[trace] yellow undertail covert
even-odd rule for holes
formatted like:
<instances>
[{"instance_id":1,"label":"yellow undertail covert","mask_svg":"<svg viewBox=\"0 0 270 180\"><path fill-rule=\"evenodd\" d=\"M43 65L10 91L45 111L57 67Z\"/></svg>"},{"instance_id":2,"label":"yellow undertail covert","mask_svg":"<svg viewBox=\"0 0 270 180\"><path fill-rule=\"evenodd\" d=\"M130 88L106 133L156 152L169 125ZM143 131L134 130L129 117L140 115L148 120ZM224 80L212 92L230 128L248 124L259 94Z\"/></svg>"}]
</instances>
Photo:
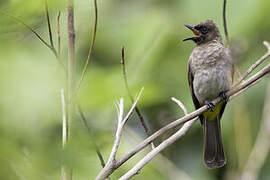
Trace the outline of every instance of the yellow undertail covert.
<instances>
[{"instance_id":1,"label":"yellow undertail covert","mask_svg":"<svg viewBox=\"0 0 270 180\"><path fill-rule=\"evenodd\" d=\"M214 111L212 112L209 110L204 113L203 114L203 115L206 119L211 121L215 120L218 115L219 114L221 109L224 102L221 102L218 104L214 107L213 106Z\"/></svg>"}]
</instances>

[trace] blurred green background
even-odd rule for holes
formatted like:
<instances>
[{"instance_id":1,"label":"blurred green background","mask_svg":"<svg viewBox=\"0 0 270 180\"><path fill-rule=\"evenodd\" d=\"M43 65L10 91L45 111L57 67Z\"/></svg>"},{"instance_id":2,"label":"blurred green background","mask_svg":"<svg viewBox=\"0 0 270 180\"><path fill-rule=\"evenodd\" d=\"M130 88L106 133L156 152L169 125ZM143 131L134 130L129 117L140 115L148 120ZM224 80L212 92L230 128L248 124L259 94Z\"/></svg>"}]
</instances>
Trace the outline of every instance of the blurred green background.
<instances>
[{"instance_id":1,"label":"blurred green background","mask_svg":"<svg viewBox=\"0 0 270 180\"><path fill-rule=\"evenodd\" d=\"M188 87L187 76L187 62L194 45L190 42L183 43L181 40L192 35L182 24L196 24L207 19L215 20L223 35L222 16L222 1L204 0L205 1L191 0L98 0L99 16L97 38L92 58L78 96L80 104L90 126L96 143L107 161L113 143L117 117L116 103L124 96L126 110L131 106L124 84L120 62L121 58L121 47L125 45L126 53L127 73L131 90L134 96L144 85L144 92L138 105L153 132L183 115L181 111L169 98L174 97L181 99L190 112L194 109ZM89 135L78 114L76 116L74 131L74 142L70 151L63 153L61 138L61 112L60 89L64 87L64 74L51 51L46 47L26 28L6 15L0 13L0 176L0 180L59 179L62 161L68 162L74 168L73 175L74 180L94 179L101 167ZM235 179L243 169L257 135L261 121L268 76L259 83L228 104L222 120L222 134L228 161L225 167L215 170L210 170L205 167L202 160L202 128L198 121L185 136L162 152L163 157L158 157L145 167L134 179L153 179L157 180L176 179ZM234 55L241 73L267 50L262 44L263 40L270 40L270 23L267 19L270 11L270 0L244 0L238 1L228 0L227 19L230 38L232 42ZM17 17L40 33L48 41L48 35L43 0L0 0L0 11ZM93 27L94 6L91 0L75 1L76 56L78 77L87 56ZM146 137L135 113L129 121L121 142L118 158ZM60 0L56 1L48 0L55 42L56 44L56 19L58 11L61 11L62 59L67 60L66 33L66 1ZM116 180L135 164L147 151L143 151L125 164L110 177ZM259 179L270 179L270 158L269 156L259 174ZM175 131L171 131L154 142L158 144Z\"/></svg>"}]
</instances>

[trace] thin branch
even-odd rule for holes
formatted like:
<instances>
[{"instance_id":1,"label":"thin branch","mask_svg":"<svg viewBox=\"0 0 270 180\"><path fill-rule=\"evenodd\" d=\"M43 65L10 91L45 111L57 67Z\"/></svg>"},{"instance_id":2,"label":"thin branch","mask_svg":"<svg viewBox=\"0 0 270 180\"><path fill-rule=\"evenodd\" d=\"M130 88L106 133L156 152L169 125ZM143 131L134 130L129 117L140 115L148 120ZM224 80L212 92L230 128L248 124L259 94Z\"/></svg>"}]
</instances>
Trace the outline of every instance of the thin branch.
<instances>
[{"instance_id":1,"label":"thin branch","mask_svg":"<svg viewBox=\"0 0 270 180\"><path fill-rule=\"evenodd\" d=\"M59 58L62 63L61 58L61 34L60 21L61 13L59 10L57 17L57 33L58 47L57 51L58 55Z\"/></svg>"},{"instance_id":2,"label":"thin branch","mask_svg":"<svg viewBox=\"0 0 270 180\"><path fill-rule=\"evenodd\" d=\"M65 100L64 89L61 89L60 93L61 97L62 111L62 144L63 150L65 150L67 141L67 131L66 114L66 104ZM72 176L67 169L64 164L63 164L61 168L61 180L68 180L72 179L71 176Z\"/></svg>"},{"instance_id":3,"label":"thin branch","mask_svg":"<svg viewBox=\"0 0 270 180\"><path fill-rule=\"evenodd\" d=\"M23 25L25 27L35 35L40 41L40 42L50 49L55 56L59 62L59 63L63 68L65 71L65 67L63 63L59 61L59 58L57 52L54 47L52 43L53 41L52 42L51 30L49 30L50 43L52 44L47 43L45 39L41 37L41 36L38 32L28 25L18 18L14 16L8 14L2 11L0 11L0 13L12 19L16 22ZM46 1L45 2L45 6L47 19L48 27L50 27L50 26L49 15L48 9ZM52 28L48 28L50 29Z\"/></svg>"},{"instance_id":4,"label":"thin branch","mask_svg":"<svg viewBox=\"0 0 270 180\"><path fill-rule=\"evenodd\" d=\"M265 52L265 55L264 55L258 60L248 68L246 72L241 76L243 77L239 77L241 78L236 82L234 86L236 86L242 82L247 76L261 64L266 60L270 53L270 46L269 42L265 41L263 42L265 46L266 46L268 50L266 54Z\"/></svg>"},{"instance_id":5,"label":"thin branch","mask_svg":"<svg viewBox=\"0 0 270 180\"><path fill-rule=\"evenodd\" d=\"M87 131L91 140L92 143L95 148L95 150L97 154L100 161L102 167L105 167L105 162L103 157L97 145L94 140L92 131L91 131L90 127L89 127L86 119L82 111L80 106L78 105L77 104L77 108L81 118L82 119L84 124L87 129Z\"/></svg>"},{"instance_id":6,"label":"thin branch","mask_svg":"<svg viewBox=\"0 0 270 180\"><path fill-rule=\"evenodd\" d=\"M183 103L179 100L173 97L170 99L175 102L183 111L186 116L188 113L188 112L186 108Z\"/></svg>"},{"instance_id":7,"label":"thin branch","mask_svg":"<svg viewBox=\"0 0 270 180\"><path fill-rule=\"evenodd\" d=\"M58 51L55 49L53 39L52 29L51 26L49 13L47 0L45 0L45 6L46 18L48 26L48 30L50 42L51 51L52 51L57 59L59 64L63 67L64 70L66 70L64 65L62 61L61 62L60 54L59 45L58 47ZM60 19L60 15L59 13L57 19L57 23L58 27L57 25L58 36L60 35L60 25L59 23Z\"/></svg>"},{"instance_id":8,"label":"thin branch","mask_svg":"<svg viewBox=\"0 0 270 180\"><path fill-rule=\"evenodd\" d=\"M73 119L74 108L74 104L72 100L73 94L74 96L75 78L75 38L74 19L74 0L68 0L67 3L67 19L68 45L68 65L67 69L68 77L68 105L67 103L68 109L68 139L70 139L71 135L71 131Z\"/></svg>"},{"instance_id":9,"label":"thin branch","mask_svg":"<svg viewBox=\"0 0 270 180\"><path fill-rule=\"evenodd\" d=\"M154 160L152 165L168 178L168 180L174 180L178 179L182 180L192 180L193 178L188 175L185 171L181 169L169 159L160 153ZM125 139L128 139L128 144L131 148L132 147L138 143L143 140L143 137L139 135L137 131L127 127L125 128L126 132L127 130L128 136L125 136ZM143 156L147 153L145 153L141 155ZM129 140L132 139L132 141Z\"/></svg>"},{"instance_id":10,"label":"thin branch","mask_svg":"<svg viewBox=\"0 0 270 180\"><path fill-rule=\"evenodd\" d=\"M2 11L0 11L0 13L12 19L16 22L23 25L24 26L34 34L42 43L50 49L52 50L52 47L42 38L40 34L31 27L18 18L14 16L8 14Z\"/></svg>"},{"instance_id":11,"label":"thin branch","mask_svg":"<svg viewBox=\"0 0 270 180\"><path fill-rule=\"evenodd\" d=\"M200 108L188 114L181 118L176 120L162 128L156 132L136 146L136 147L121 158L115 162L114 166L113 166L109 169L105 169L105 168L101 171L96 179L103 179L99 177L101 177L105 178L113 172L129 159L144 148L155 139L169 130L184 123L188 121L192 121L189 123L194 123L194 118L207 111L208 109L206 105L205 105ZM265 67L245 81L229 90L226 94L228 97L232 96L237 93L249 86L250 86L270 72L270 62L269 64L265 66ZM186 133L185 129L190 127L190 124L187 124L184 129L185 130L180 131L184 126L178 131L173 135L172 134L171 139L167 139L164 144L162 143L148 154L145 160L147 160L146 164L147 163L155 156L153 156L158 150L159 152L172 143L171 141L175 141L178 138L182 136L182 133ZM219 97L214 100L211 102L215 105L222 101L221 97ZM141 169L145 164L145 162L141 163L137 166L136 164L136 169ZM268 52L266 53L268 54L266 58L270 57L270 50L266 44L265 44L267 48Z\"/></svg>"},{"instance_id":12,"label":"thin branch","mask_svg":"<svg viewBox=\"0 0 270 180\"><path fill-rule=\"evenodd\" d=\"M197 118L185 123L181 129L167 139L162 142L162 143L153 150L150 152L143 158L130 170L118 180L124 180L129 179L133 176L139 173L139 172L146 164L163 150L174 142L181 137L186 134L186 133L193 124L195 122L199 119Z\"/></svg>"},{"instance_id":13,"label":"thin branch","mask_svg":"<svg viewBox=\"0 0 270 180\"><path fill-rule=\"evenodd\" d=\"M98 19L98 13L97 0L93 0L94 2L95 19L94 20L94 29L93 31L92 38L89 50L87 59L86 59L84 67L78 84L77 87L77 91L78 91L83 80L84 79L87 68L92 55L93 50L95 42L97 29Z\"/></svg>"},{"instance_id":14,"label":"thin branch","mask_svg":"<svg viewBox=\"0 0 270 180\"><path fill-rule=\"evenodd\" d=\"M227 47L231 46L230 45L229 41L229 37L227 27L226 14L226 10L227 0L224 0L223 3L223 22L224 30L226 41Z\"/></svg>"},{"instance_id":15,"label":"thin branch","mask_svg":"<svg viewBox=\"0 0 270 180\"><path fill-rule=\"evenodd\" d=\"M123 72L123 76L125 84L125 87L127 91L129 98L132 104L134 103L134 100L129 87L128 84L126 69L125 58L125 49L126 48L122 47L121 52L121 63ZM141 124L142 125L145 132L147 136L150 136L150 131L138 107L136 105L135 110L135 111L137 115L140 120ZM155 147L153 143L151 143L152 148L154 148Z\"/></svg>"},{"instance_id":16,"label":"thin branch","mask_svg":"<svg viewBox=\"0 0 270 180\"><path fill-rule=\"evenodd\" d=\"M68 139L68 143L71 143L71 137L72 128L74 117L75 105L73 100L72 102L72 98L74 94L75 82L75 39L74 18L74 0L67 0L67 31L68 49L68 53L67 74L67 115L68 131L67 135ZM65 168L64 167L63 172L62 180L72 180L72 168Z\"/></svg>"},{"instance_id":17,"label":"thin branch","mask_svg":"<svg viewBox=\"0 0 270 180\"><path fill-rule=\"evenodd\" d=\"M53 41L53 37L51 28L50 17L49 15L48 4L47 0L45 0L45 8L47 21L49 34L50 42L50 44L53 50L54 49L55 50Z\"/></svg>"},{"instance_id":18,"label":"thin branch","mask_svg":"<svg viewBox=\"0 0 270 180\"><path fill-rule=\"evenodd\" d=\"M270 132L269 134L270 126L270 110L269 112L270 106L270 100L269 102L270 96L270 84L269 82L267 90L267 94L265 100L263 115L263 120L262 120L259 132L253 148L240 178L242 180L256 180L258 177L259 172L263 165L266 159L270 149Z\"/></svg>"},{"instance_id":19,"label":"thin branch","mask_svg":"<svg viewBox=\"0 0 270 180\"><path fill-rule=\"evenodd\" d=\"M123 176L118 180L124 180L129 179L133 176L139 173L139 172L146 164L163 150L174 142L181 137L186 134L186 133L193 124L195 122L198 120L198 117L197 117L192 120L187 122L174 134L164 141L162 143L149 153L143 158L130 170ZM181 101L173 97L172 100L173 101L183 110L185 115L189 114L188 113L187 110Z\"/></svg>"},{"instance_id":20,"label":"thin branch","mask_svg":"<svg viewBox=\"0 0 270 180\"><path fill-rule=\"evenodd\" d=\"M66 126L67 128L66 123L66 106L64 93L64 89L61 89L61 96L62 112L62 145L64 149L67 141L67 130Z\"/></svg>"},{"instance_id":21,"label":"thin branch","mask_svg":"<svg viewBox=\"0 0 270 180\"><path fill-rule=\"evenodd\" d=\"M121 135L125 124L129 118L129 117L135 108L141 96L143 89L144 88L142 88L132 106L129 111L125 117L123 117L124 107L124 101L122 97L118 105L118 120L117 127L114 144L113 145L108 161L105 166L102 170L101 172L105 172L104 173L100 173L96 179L96 180L100 179L102 180L108 177L108 176L106 173L107 172L114 168L116 159L116 155L120 142ZM105 175L107 176L104 176Z\"/></svg>"}]
</instances>

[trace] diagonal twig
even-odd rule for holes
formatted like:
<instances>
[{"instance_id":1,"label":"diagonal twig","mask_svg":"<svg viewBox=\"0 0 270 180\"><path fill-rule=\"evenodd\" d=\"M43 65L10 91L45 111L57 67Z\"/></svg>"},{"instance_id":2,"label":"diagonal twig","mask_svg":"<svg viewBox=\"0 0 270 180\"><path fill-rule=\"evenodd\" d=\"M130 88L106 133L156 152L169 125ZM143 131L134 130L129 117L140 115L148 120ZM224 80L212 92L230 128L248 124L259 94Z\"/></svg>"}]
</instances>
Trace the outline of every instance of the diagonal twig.
<instances>
[{"instance_id":1,"label":"diagonal twig","mask_svg":"<svg viewBox=\"0 0 270 180\"><path fill-rule=\"evenodd\" d=\"M90 128L85 117L83 112L82 111L81 107L78 105L77 104L77 108L80 116L84 124L84 125L86 128L92 143L94 147L100 161L102 167L105 167L105 162L100 150L99 149L97 145L94 140L93 135L93 133Z\"/></svg>"},{"instance_id":2,"label":"diagonal twig","mask_svg":"<svg viewBox=\"0 0 270 180\"><path fill-rule=\"evenodd\" d=\"M268 50L267 53L266 53L258 60L247 69L247 70L239 79L235 84L234 86L237 86L238 85L250 74L261 64L267 59L270 53L270 46L269 42L265 41L263 42L265 46L266 46Z\"/></svg>"},{"instance_id":3,"label":"diagonal twig","mask_svg":"<svg viewBox=\"0 0 270 180\"><path fill-rule=\"evenodd\" d=\"M134 100L129 87L128 84L126 69L125 58L125 49L126 48L122 47L121 52L121 63L123 72L123 76L125 84L125 87L127 91L129 98L132 104L134 103ZM137 115L140 120L141 124L142 125L145 132L147 136L150 136L150 131L137 105L135 108L135 111ZM151 144L152 149L156 147L155 146L153 142Z\"/></svg>"},{"instance_id":4,"label":"diagonal twig","mask_svg":"<svg viewBox=\"0 0 270 180\"><path fill-rule=\"evenodd\" d=\"M50 49L52 50L52 47L42 38L40 34L31 27L25 23L20 19L16 17L6 13L2 11L0 11L0 13L10 18L11 19L12 19L16 22L23 25L25 27L33 33L42 43Z\"/></svg>"},{"instance_id":5,"label":"diagonal twig","mask_svg":"<svg viewBox=\"0 0 270 180\"><path fill-rule=\"evenodd\" d=\"M185 123L184 124L178 131L167 139L162 142L162 143L149 153L143 158L129 171L123 176L118 180L125 180L129 179L133 176L137 174L140 170L144 166L153 158L164 149L181 137L184 136L189 129L198 119L198 117L196 117L191 120ZM185 115L189 114L188 113L187 110L181 101L173 97L172 100L183 110Z\"/></svg>"}]
</instances>

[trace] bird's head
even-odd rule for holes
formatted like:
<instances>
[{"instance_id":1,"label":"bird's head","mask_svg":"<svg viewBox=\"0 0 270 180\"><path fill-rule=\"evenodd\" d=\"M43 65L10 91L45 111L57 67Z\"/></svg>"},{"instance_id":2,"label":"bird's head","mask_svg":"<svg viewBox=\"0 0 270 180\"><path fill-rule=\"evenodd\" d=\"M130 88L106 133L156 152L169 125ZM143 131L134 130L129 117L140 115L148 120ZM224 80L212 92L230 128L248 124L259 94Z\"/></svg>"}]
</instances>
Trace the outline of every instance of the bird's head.
<instances>
[{"instance_id":1,"label":"bird's head","mask_svg":"<svg viewBox=\"0 0 270 180\"><path fill-rule=\"evenodd\" d=\"M198 45L206 43L210 41L216 40L221 42L222 40L222 38L217 26L216 25L213 20L207 20L204 22L202 22L195 26L190 26L192 25L185 24L185 26L191 30L195 36L193 37L187 38L182 41L192 40Z\"/></svg>"}]
</instances>

